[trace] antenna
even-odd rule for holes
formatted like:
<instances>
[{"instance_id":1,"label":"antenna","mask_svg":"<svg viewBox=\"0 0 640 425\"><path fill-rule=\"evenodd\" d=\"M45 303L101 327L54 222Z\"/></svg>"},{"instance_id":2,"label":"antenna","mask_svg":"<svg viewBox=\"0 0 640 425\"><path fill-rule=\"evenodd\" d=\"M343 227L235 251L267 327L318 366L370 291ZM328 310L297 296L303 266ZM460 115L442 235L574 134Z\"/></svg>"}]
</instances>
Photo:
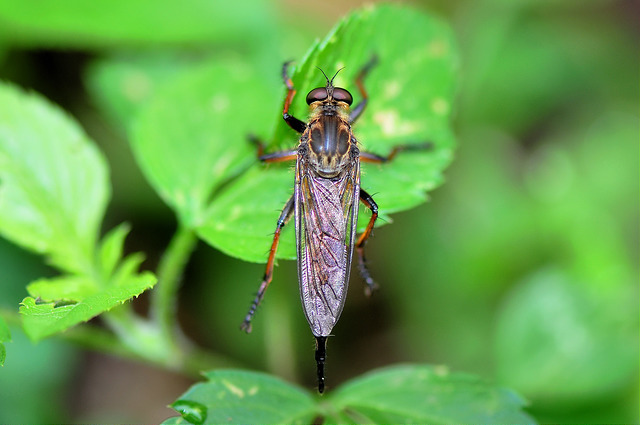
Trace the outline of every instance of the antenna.
<instances>
[{"instance_id":1,"label":"antenna","mask_svg":"<svg viewBox=\"0 0 640 425\"><path fill-rule=\"evenodd\" d=\"M341 68L337 71L336 72L331 79L328 78L326 74L322 69L317 66L315 67L318 69L319 69L325 78L327 82L327 87L333 87L333 82L338 73L344 69L344 67Z\"/></svg>"}]
</instances>

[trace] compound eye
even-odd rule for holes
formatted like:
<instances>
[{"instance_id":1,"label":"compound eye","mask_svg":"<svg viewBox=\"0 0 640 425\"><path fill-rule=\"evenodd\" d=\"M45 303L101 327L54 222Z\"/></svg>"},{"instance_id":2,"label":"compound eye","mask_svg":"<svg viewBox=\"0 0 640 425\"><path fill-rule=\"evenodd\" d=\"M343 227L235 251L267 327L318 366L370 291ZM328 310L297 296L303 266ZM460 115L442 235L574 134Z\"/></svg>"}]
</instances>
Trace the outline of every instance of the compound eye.
<instances>
[{"instance_id":1,"label":"compound eye","mask_svg":"<svg viewBox=\"0 0 640 425\"><path fill-rule=\"evenodd\" d=\"M309 92L306 98L307 105L311 105L311 103L318 101L323 101L327 99L328 95L326 88L322 87L318 88L316 88Z\"/></svg>"},{"instance_id":2,"label":"compound eye","mask_svg":"<svg viewBox=\"0 0 640 425\"><path fill-rule=\"evenodd\" d=\"M347 103L347 105L351 105L353 101L352 95L345 89L341 88L334 88L333 93L333 97L335 100L340 101Z\"/></svg>"}]
</instances>

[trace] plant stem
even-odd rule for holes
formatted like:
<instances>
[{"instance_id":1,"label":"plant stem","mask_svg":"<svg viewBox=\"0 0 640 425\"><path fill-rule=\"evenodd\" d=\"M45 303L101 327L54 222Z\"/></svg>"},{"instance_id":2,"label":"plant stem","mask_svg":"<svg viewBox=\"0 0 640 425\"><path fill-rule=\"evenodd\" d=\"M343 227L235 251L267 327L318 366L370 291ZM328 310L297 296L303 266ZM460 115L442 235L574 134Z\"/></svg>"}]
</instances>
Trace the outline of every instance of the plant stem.
<instances>
[{"instance_id":1,"label":"plant stem","mask_svg":"<svg viewBox=\"0 0 640 425\"><path fill-rule=\"evenodd\" d=\"M133 360L154 364L163 368L173 370L198 379L203 370L220 367L243 367L240 363L218 354L206 351L196 347L188 348L184 354L184 361L179 365L167 365L163 360L137 352L122 341L119 337L104 329L88 324L83 324L75 327L60 335L60 338L84 348Z\"/></svg>"},{"instance_id":2,"label":"plant stem","mask_svg":"<svg viewBox=\"0 0 640 425\"><path fill-rule=\"evenodd\" d=\"M61 339L67 341L84 348L129 359L143 359L138 354L120 340L114 333L99 327L87 324L76 326L59 335Z\"/></svg>"},{"instance_id":3,"label":"plant stem","mask_svg":"<svg viewBox=\"0 0 640 425\"><path fill-rule=\"evenodd\" d=\"M201 378L201 372L214 368L228 367L247 368L246 364L220 354L205 350L199 347L189 345L184 348L183 361L179 364L169 364L163 359L149 354L149 350L137 350L121 338L121 336L101 327L90 324L80 324L62 333L56 335L57 338L83 348L128 359L157 365L162 368L172 370L189 376L195 379ZM5 309L0 309L0 316L12 327L21 328L20 314L16 311ZM113 328L113 317L108 317L108 313L102 317L109 326Z\"/></svg>"},{"instance_id":4,"label":"plant stem","mask_svg":"<svg viewBox=\"0 0 640 425\"><path fill-rule=\"evenodd\" d=\"M151 307L151 318L159 327L161 337L167 342L169 346L177 352L179 351L177 338L176 305L176 297L180 280L187 262L197 243L194 231L180 224L158 266L158 282L152 292Z\"/></svg>"}]
</instances>

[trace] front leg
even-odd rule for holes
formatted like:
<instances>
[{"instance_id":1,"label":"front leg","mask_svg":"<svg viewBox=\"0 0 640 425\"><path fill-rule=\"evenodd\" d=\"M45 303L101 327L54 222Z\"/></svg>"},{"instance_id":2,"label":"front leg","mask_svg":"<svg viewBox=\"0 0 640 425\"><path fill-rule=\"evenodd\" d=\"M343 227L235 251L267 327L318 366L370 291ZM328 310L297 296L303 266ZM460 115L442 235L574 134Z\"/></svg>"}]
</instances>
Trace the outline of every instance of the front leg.
<instances>
[{"instance_id":1,"label":"front leg","mask_svg":"<svg viewBox=\"0 0 640 425\"><path fill-rule=\"evenodd\" d=\"M368 94L365 88L364 83L365 78L373 67L378 63L378 59L377 55L373 55L370 59L359 71L355 81L361 95L363 99L356 105L355 105L351 112L349 121L352 124L361 116L364 111L368 102Z\"/></svg>"},{"instance_id":2,"label":"front leg","mask_svg":"<svg viewBox=\"0 0 640 425\"><path fill-rule=\"evenodd\" d=\"M297 150L293 150L279 151L271 153L265 153L265 146L263 141L258 137L254 135L250 134L248 137L250 142L256 146L256 150L257 156L260 161L265 163L278 162L282 162L291 160L295 160L297 157Z\"/></svg>"},{"instance_id":3,"label":"front leg","mask_svg":"<svg viewBox=\"0 0 640 425\"><path fill-rule=\"evenodd\" d=\"M283 118L285 121L291 128L299 133L303 133L307 129L307 124L291 115L288 112L294 96L296 92L293 83L291 79L288 75L288 68L291 62L289 61L284 63L282 71L282 75L284 83L287 88L287 97L286 95L283 111Z\"/></svg>"}]
</instances>

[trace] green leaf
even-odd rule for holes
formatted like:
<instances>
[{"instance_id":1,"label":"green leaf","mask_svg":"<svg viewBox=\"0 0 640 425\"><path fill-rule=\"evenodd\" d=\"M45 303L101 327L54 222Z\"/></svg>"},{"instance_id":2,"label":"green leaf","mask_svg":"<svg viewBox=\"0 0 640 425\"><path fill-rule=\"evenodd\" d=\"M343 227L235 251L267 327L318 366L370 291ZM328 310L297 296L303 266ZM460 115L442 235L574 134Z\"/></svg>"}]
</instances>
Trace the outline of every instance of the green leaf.
<instances>
[{"instance_id":1,"label":"green leaf","mask_svg":"<svg viewBox=\"0 0 640 425\"><path fill-rule=\"evenodd\" d=\"M181 72L198 65L202 59L190 52L186 53L159 51L136 51L131 53L114 55L95 60L88 68L86 75L86 82L90 92L97 103L113 121L123 129L127 129L136 115L138 109L152 98L153 94L164 84L169 81Z\"/></svg>"},{"instance_id":2,"label":"green leaf","mask_svg":"<svg viewBox=\"0 0 640 425\"><path fill-rule=\"evenodd\" d=\"M262 165L257 164L244 174L227 190L222 191L215 199L208 212L209 218L204 226L198 228L198 234L208 242L225 253L248 261L261 262L266 261L278 217L286 202L293 193L293 182L291 172L288 167L277 166L269 167L269 172L265 172ZM278 249L279 257L295 258L295 246L293 226L286 226L283 232Z\"/></svg>"},{"instance_id":3,"label":"green leaf","mask_svg":"<svg viewBox=\"0 0 640 425\"><path fill-rule=\"evenodd\" d=\"M354 82L357 71L376 54L380 64L373 68L365 83L371 99L367 109L353 130L364 150L386 156L395 145L431 141L435 147L428 152L402 152L393 162L383 165L362 164L362 188L374 194L383 219L389 213L410 208L426 200L426 192L442 182L442 171L451 161L454 142L449 122L451 112L457 63L455 48L450 31L442 22L415 9L392 5L377 5L354 12L337 26L325 39L314 46L291 75L298 94L294 99L290 112L305 121L308 108L304 98L309 89L325 85L325 78L315 67L320 66L329 76L344 67L337 75L335 84L351 90L356 104L361 97ZM249 261L264 261L271 244L272 234L280 211L293 191L293 177L292 165L257 165L249 177L240 179L227 186L213 199L206 222L198 229L200 236L215 247ZM298 136L281 120L281 103L268 116L274 117L276 126L269 145L271 151L295 148ZM278 253L279 258L296 258L292 233L283 237ZM369 215L360 215L359 229L363 230ZM265 107L262 114L270 110ZM259 132L257 124L254 131Z\"/></svg>"},{"instance_id":4,"label":"green leaf","mask_svg":"<svg viewBox=\"0 0 640 425\"><path fill-rule=\"evenodd\" d=\"M378 370L351 381L321 398L313 397L307 392L273 377L261 373L232 370L211 371L206 373L209 382L195 384L170 406L182 414L182 422L173 417L163 423L310 423L312 419L322 418L324 423L419 423L442 424L471 423L509 423L526 424L536 422L522 411L524 401L513 392L488 385L476 377L463 374L451 374L445 368L420 365L402 365Z\"/></svg>"},{"instance_id":5,"label":"green leaf","mask_svg":"<svg viewBox=\"0 0 640 425\"><path fill-rule=\"evenodd\" d=\"M103 157L77 123L57 107L36 94L28 93L5 83L0 83L0 234L13 242L33 251L48 255L52 264L67 271L88 273L91 269L94 246L109 195L107 166Z\"/></svg>"},{"instance_id":6,"label":"green leaf","mask_svg":"<svg viewBox=\"0 0 640 425\"><path fill-rule=\"evenodd\" d=\"M264 110L276 111L273 98L269 95L272 91L257 74L257 70L237 61L216 61L185 73L159 92L142 112L134 124L131 139L136 158L147 178L160 195L177 213L180 221L190 229L201 223L208 203L214 191L231 177L246 169L250 163L255 161L254 149L245 138L251 129L267 129L271 116L264 114Z\"/></svg>"},{"instance_id":7,"label":"green leaf","mask_svg":"<svg viewBox=\"0 0 640 425\"><path fill-rule=\"evenodd\" d=\"M206 371L207 382L195 384L175 402L170 406L183 415L184 422L171 417L163 424L191 423L195 424L210 423L261 423L300 424L311 423L314 413L314 400L308 393L279 379L262 373L234 370Z\"/></svg>"},{"instance_id":8,"label":"green leaf","mask_svg":"<svg viewBox=\"0 0 640 425\"><path fill-rule=\"evenodd\" d=\"M7 0L0 0L0 38L15 43L44 46L106 47L127 45L134 46L157 43L191 44L218 41L242 40L259 38L262 30L270 22L268 9L265 2L258 0L244 0L241 8L235 3L202 0L190 0L178 3L168 0L139 0L134 2L123 0L93 3L90 7L82 0L67 0L59 2L43 2L36 0L25 0L18 2Z\"/></svg>"},{"instance_id":9,"label":"green leaf","mask_svg":"<svg viewBox=\"0 0 640 425\"><path fill-rule=\"evenodd\" d=\"M102 272L102 277L103 281L107 281L112 274L113 274L118 263L122 257L124 248L124 241L130 230L130 226L127 224L121 224L105 235L99 247L99 260Z\"/></svg>"},{"instance_id":10,"label":"green leaf","mask_svg":"<svg viewBox=\"0 0 640 425\"><path fill-rule=\"evenodd\" d=\"M498 316L496 337L497 371L502 381L515 386L538 403L553 404L576 400L578 393L580 399L599 402L609 393L613 398L619 391L637 383L638 351L638 307L634 284L614 295L601 290L596 294L585 291L589 283L573 279L569 273L557 268L546 268L533 274L511 290Z\"/></svg>"},{"instance_id":11,"label":"green leaf","mask_svg":"<svg viewBox=\"0 0 640 425\"><path fill-rule=\"evenodd\" d=\"M60 302L61 289L68 285L72 288L78 288L78 278L74 276L65 276L47 281L42 279L35 285L27 287L32 297L28 297L23 300L20 309L25 333L33 340L38 340L62 331L80 323L85 322L96 316L117 306L153 287L156 282L155 276L147 271L139 274L129 274L126 279L121 278L115 284L102 288L89 288L81 287L69 295L69 299ZM55 296L55 298L45 298L45 296Z\"/></svg>"},{"instance_id":12,"label":"green leaf","mask_svg":"<svg viewBox=\"0 0 640 425\"><path fill-rule=\"evenodd\" d=\"M99 292L99 287L97 282L91 278L79 275L66 275L52 278L41 278L29 284L27 288L30 295L44 300L54 300L58 302L76 302L96 293Z\"/></svg>"},{"instance_id":13,"label":"green leaf","mask_svg":"<svg viewBox=\"0 0 640 425\"><path fill-rule=\"evenodd\" d=\"M31 296L24 299L20 308L25 332L32 340L38 340L90 319L138 295L154 286L157 279L151 272L138 273L138 269L144 258L142 254L136 253L122 259L124 239L129 231L128 225L120 225L106 235L99 247L96 260L90 274L74 274L36 280L26 287Z\"/></svg>"},{"instance_id":14,"label":"green leaf","mask_svg":"<svg viewBox=\"0 0 640 425\"><path fill-rule=\"evenodd\" d=\"M420 365L405 365L386 368L367 374L340 387L327 398L332 407L331 412L336 411L348 418L350 423L384 423L479 424L527 424L536 422L521 410L525 403L519 396L509 390L493 387L473 376L457 373L450 373L446 368Z\"/></svg>"},{"instance_id":15,"label":"green leaf","mask_svg":"<svg viewBox=\"0 0 640 425\"><path fill-rule=\"evenodd\" d=\"M6 349L4 345L4 341L5 342L11 341L11 336L10 331L8 326L2 317L0 317L0 366L4 366L4 364L6 357Z\"/></svg>"}]
</instances>

